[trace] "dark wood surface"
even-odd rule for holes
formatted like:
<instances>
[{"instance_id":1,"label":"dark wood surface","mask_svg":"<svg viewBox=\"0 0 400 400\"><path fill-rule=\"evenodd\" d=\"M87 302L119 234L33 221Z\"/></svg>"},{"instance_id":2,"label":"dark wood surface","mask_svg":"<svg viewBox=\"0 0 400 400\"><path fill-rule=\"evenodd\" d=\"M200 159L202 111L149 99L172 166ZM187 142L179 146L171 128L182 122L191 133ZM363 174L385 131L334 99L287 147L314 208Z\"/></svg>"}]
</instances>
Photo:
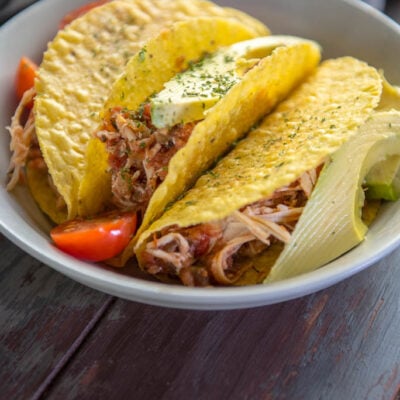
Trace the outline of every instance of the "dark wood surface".
<instances>
[{"instance_id":1,"label":"dark wood surface","mask_svg":"<svg viewBox=\"0 0 400 400\"><path fill-rule=\"evenodd\" d=\"M3 238L0 242L0 294L0 399L188 399L393 399L398 391L400 380L400 296L400 268L384 260L373 267L331 288L300 299L271 306L245 310L208 312L166 309L125 301L91 290L64 277L36 261ZM392 255L400 261L400 249Z\"/></svg>"},{"instance_id":2,"label":"dark wood surface","mask_svg":"<svg viewBox=\"0 0 400 400\"><path fill-rule=\"evenodd\" d=\"M289 302L246 310L208 312L167 309L125 301L87 288L54 271L26 254L0 235L0 399L266 399L329 399L378 399L391 400L397 398L400 386L400 250L369 269L329 289ZM388 9L396 19L400 12L398 2L391 1Z\"/></svg>"}]
</instances>

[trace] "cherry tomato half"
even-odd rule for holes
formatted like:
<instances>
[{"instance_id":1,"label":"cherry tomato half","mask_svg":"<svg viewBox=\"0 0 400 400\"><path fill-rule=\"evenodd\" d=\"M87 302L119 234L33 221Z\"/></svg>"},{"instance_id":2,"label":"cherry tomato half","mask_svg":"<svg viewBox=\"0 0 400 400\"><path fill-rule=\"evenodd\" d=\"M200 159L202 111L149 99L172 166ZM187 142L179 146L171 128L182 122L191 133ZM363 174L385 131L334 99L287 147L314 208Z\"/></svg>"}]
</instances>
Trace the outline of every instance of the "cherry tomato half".
<instances>
[{"instance_id":1,"label":"cherry tomato half","mask_svg":"<svg viewBox=\"0 0 400 400\"><path fill-rule=\"evenodd\" d=\"M73 21L75 19L83 15L92 9L102 5L110 1L111 0L97 0L82 6L72 11L66 15L64 16L59 25L59 28L62 29L67 25Z\"/></svg>"},{"instance_id":2,"label":"cherry tomato half","mask_svg":"<svg viewBox=\"0 0 400 400\"><path fill-rule=\"evenodd\" d=\"M20 60L16 74L15 83L15 89L19 101L25 92L33 87L36 74L38 67L34 62L27 57L23 56Z\"/></svg>"},{"instance_id":3,"label":"cherry tomato half","mask_svg":"<svg viewBox=\"0 0 400 400\"><path fill-rule=\"evenodd\" d=\"M113 212L91 219L75 219L64 223L52 229L50 234L57 247L61 250L77 258L92 261L103 261L119 254L128 244L132 236L136 230L136 214L132 213L119 213Z\"/></svg>"}]
</instances>

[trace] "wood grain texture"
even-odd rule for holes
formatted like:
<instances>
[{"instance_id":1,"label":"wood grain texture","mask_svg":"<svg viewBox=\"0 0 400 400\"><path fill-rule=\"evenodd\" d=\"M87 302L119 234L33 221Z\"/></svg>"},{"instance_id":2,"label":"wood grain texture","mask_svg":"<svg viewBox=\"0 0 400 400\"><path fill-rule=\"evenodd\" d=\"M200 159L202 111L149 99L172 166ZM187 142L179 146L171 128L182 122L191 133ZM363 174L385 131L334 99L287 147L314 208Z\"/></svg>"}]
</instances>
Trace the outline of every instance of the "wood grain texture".
<instances>
[{"instance_id":1,"label":"wood grain texture","mask_svg":"<svg viewBox=\"0 0 400 400\"><path fill-rule=\"evenodd\" d=\"M383 261L372 268L327 290L301 299L267 307L246 310L213 312L196 312L165 309L118 300L113 306L72 362L47 393L47 399L288 399L394 399L400 380L400 324L399 311L400 269ZM394 255L400 259L400 250Z\"/></svg>"},{"instance_id":2,"label":"wood grain texture","mask_svg":"<svg viewBox=\"0 0 400 400\"><path fill-rule=\"evenodd\" d=\"M93 319L107 300L109 296L94 291L76 283L30 257L16 247L0 234L0 399L26 399L34 396L50 376L67 362L72 349L83 339L82 334Z\"/></svg>"}]
</instances>

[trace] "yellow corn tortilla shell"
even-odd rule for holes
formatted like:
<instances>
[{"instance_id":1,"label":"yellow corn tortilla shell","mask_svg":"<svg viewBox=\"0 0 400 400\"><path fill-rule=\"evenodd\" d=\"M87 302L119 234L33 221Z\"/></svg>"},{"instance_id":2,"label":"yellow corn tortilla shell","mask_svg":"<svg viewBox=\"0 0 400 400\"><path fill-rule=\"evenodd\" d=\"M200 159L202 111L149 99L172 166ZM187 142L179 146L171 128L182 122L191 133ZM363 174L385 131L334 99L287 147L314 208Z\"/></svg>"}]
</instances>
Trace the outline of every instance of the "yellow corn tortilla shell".
<instances>
[{"instance_id":1,"label":"yellow corn tortilla shell","mask_svg":"<svg viewBox=\"0 0 400 400\"><path fill-rule=\"evenodd\" d=\"M30 161L28 161L26 167L26 179L30 192L41 210L46 210L46 214L50 217L52 221L59 222L61 223L65 218L65 205L61 199L61 204L59 204L60 201L50 182L48 172L46 168L39 168L32 166ZM53 205L50 208L49 205Z\"/></svg>"},{"instance_id":2,"label":"yellow corn tortilla shell","mask_svg":"<svg viewBox=\"0 0 400 400\"><path fill-rule=\"evenodd\" d=\"M381 74L383 81L383 90L380 102L377 108L378 112L379 111L400 110L400 88L393 86L388 82L384 76L381 70Z\"/></svg>"},{"instance_id":3,"label":"yellow corn tortilla shell","mask_svg":"<svg viewBox=\"0 0 400 400\"><path fill-rule=\"evenodd\" d=\"M213 16L234 19L242 23L252 30L255 36L262 36L268 34L269 30L262 22L246 13L236 9L228 7L221 7L211 1L201 0L176 0L172 1L164 0L118 0L134 5L137 9L139 14L143 19L147 18L147 23L154 24L153 28L147 25L143 29L156 29L153 33L157 32L159 27L165 25L166 21L174 22L192 17Z\"/></svg>"},{"instance_id":4,"label":"yellow corn tortilla shell","mask_svg":"<svg viewBox=\"0 0 400 400\"><path fill-rule=\"evenodd\" d=\"M204 174L189 191L146 230L141 235L136 246L139 263L142 250L146 241L150 239L153 233L171 226L186 227L223 219L240 208L271 195L275 190L291 183L303 173L321 164L326 156L332 153L357 132L359 127L370 117L380 100L382 89L382 79L377 71L363 62L348 57L323 62L317 71L271 114L208 173Z\"/></svg>"},{"instance_id":5,"label":"yellow corn tortilla shell","mask_svg":"<svg viewBox=\"0 0 400 400\"><path fill-rule=\"evenodd\" d=\"M142 224L136 236L124 251L120 260L114 262L115 265L124 264L133 254L133 248L138 237L153 221L160 217L166 207L173 202L193 184L201 173L209 168L224 154L229 150L234 142L242 138L251 128L258 121L269 112L309 75L313 73L320 61L320 48L315 42L304 40L293 41L291 36L290 44L274 49L271 54L264 58L244 76L242 80L231 88L228 92L207 114L204 120L198 123L194 129L186 145L169 161L167 177L156 190L151 198L143 219Z\"/></svg>"},{"instance_id":6,"label":"yellow corn tortilla shell","mask_svg":"<svg viewBox=\"0 0 400 400\"><path fill-rule=\"evenodd\" d=\"M39 69L39 75L35 85L37 94L34 107L36 131L43 155L54 183L66 203L67 208L64 212L58 211L56 223L79 215L84 215L89 211L95 212L93 199L86 200L88 182L82 183L86 174L93 177L86 162L87 145L100 120L99 114L108 95L113 82L120 75L129 59L140 49L145 42L175 22L200 16L215 16L227 27L226 34L242 40L269 33L268 29L261 23L250 16L200 0L181 0L173 1L151 0L132 0L128 1L114 1L94 9L74 21L58 33L55 38L49 45ZM57 196L47 194L49 201L39 203L45 213L52 217L56 206L52 200ZM96 178L102 188L108 178L103 170ZM29 179L38 178L38 174L31 173ZM33 181L30 186L45 186ZM100 157L96 167L102 164ZM223 40L224 46L230 38ZM190 34L195 37L195 29ZM97 192L102 198L102 191Z\"/></svg>"}]
</instances>

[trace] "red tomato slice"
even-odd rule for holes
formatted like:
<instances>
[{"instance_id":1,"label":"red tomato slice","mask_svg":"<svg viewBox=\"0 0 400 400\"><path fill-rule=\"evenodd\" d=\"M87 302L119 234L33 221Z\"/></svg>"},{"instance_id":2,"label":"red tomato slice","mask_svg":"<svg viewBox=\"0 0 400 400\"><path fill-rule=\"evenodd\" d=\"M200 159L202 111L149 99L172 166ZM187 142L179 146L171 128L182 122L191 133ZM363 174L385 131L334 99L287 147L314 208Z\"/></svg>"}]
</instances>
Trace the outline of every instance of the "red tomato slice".
<instances>
[{"instance_id":1,"label":"red tomato slice","mask_svg":"<svg viewBox=\"0 0 400 400\"><path fill-rule=\"evenodd\" d=\"M119 213L113 212L91 219L75 219L64 223L52 229L50 234L57 247L63 251L77 258L92 261L102 261L113 257L119 254L128 244L132 236L136 230L136 214L132 213Z\"/></svg>"},{"instance_id":2,"label":"red tomato slice","mask_svg":"<svg viewBox=\"0 0 400 400\"><path fill-rule=\"evenodd\" d=\"M16 93L19 101L21 99L26 90L30 89L34 86L34 82L36 74L38 67L34 62L27 57L23 56L20 60L17 71L16 75L15 84Z\"/></svg>"},{"instance_id":3,"label":"red tomato slice","mask_svg":"<svg viewBox=\"0 0 400 400\"><path fill-rule=\"evenodd\" d=\"M89 11L94 8L102 5L110 1L111 0L98 0L82 6L72 11L66 15L64 17L61 21L58 28L62 29L67 25L73 21L75 19L83 15Z\"/></svg>"}]
</instances>

